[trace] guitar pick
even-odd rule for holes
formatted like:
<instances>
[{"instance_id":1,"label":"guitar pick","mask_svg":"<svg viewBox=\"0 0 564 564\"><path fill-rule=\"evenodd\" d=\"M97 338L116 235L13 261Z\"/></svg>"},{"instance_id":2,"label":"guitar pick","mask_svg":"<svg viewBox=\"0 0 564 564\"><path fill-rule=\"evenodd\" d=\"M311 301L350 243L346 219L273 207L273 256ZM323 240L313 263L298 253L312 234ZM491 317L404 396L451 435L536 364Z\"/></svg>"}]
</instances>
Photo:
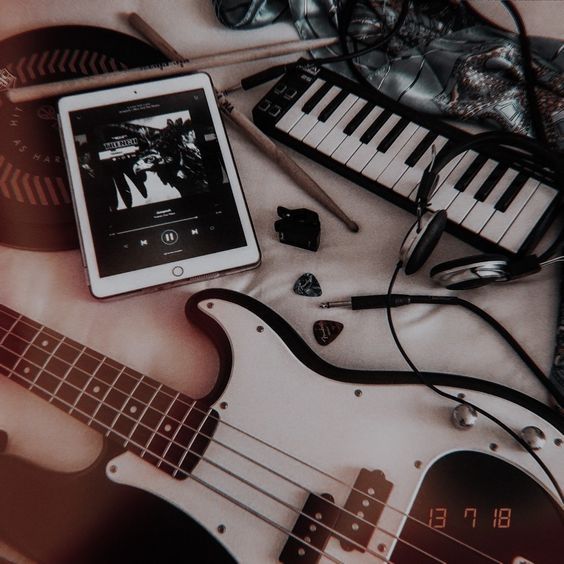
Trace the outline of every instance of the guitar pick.
<instances>
[{"instance_id":1,"label":"guitar pick","mask_svg":"<svg viewBox=\"0 0 564 564\"><path fill-rule=\"evenodd\" d=\"M320 345L325 346L331 343L336 339L343 329L344 325L340 322L329 320L319 320L314 323L313 328L314 337Z\"/></svg>"},{"instance_id":2,"label":"guitar pick","mask_svg":"<svg viewBox=\"0 0 564 564\"><path fill-rule=\"evenodd\" d=\"M299 295L310 297L316 297L321 296L322 292L320 285L318 281L315 276L311 273L306 273L298 278L293 287L294 292Z\"/></svg>"}]
</instances>

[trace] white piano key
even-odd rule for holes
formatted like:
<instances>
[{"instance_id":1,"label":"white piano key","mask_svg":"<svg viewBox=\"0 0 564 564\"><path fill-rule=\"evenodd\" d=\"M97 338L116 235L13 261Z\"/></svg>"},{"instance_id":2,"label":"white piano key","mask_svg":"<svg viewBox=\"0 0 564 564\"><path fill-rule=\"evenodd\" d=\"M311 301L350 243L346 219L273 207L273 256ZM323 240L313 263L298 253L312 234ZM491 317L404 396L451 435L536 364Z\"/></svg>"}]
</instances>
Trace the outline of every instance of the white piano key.
<instances>
[{"instance_id":1,"label":"white piano key","mask_svg":"<svg viewBox=\"0 0 564 564\"><path fill-rule=\"evenodd\" d=\"M342 102L329 118L324 122L318 121L316 124L304 138L303 142L309 146L313 147L317 147L333 128L342 117L347 113L350 108L358 98L356 95L349 94Z\"/></svg>"},{"instance_id":2,"label":"white piano key","mask_svg":"<svg viewBox=\"0 0 564 564\"><path fill-rule=\"evenodd\" d=\"M332 158L338 162L345 163L351 156L362 144L359 139L380 114L384 110L380 107L375 107L367 116L363 122L359 125L352 135L348 136L332 154Z\"/></svg>"},{"instance_id":3,"label":"white piano key","mask_svg":"<svg viewBox=\"0 0 564 564\"><path fill-rule=\"evenodd\" d=\"M477 202L475 206L463 220L462 226L477 234L486 224L496 211L494 205L505 191L509 185L517 175L519 173L514 169L508 169L494 187L486 199L482 202Z\"/></svg>"},{"instance_id":4,"label":"white piano key","mask_svg":"<svg viewBox=\"0 0 564 564\"><path fill-rule=\"evenodd\" d=\"M392 114L386 121L370 141L366 144L362 144L346 163L347 167L358 172L362 171L366 165L373 157L378 152L377 147L382 140L400 119L400 115Z\"/></svg>"},{"instance_id":5,"label":"white piano key","mask_svg":"<svg viewBox=\"0 0 564 564\"><path fill-rule=\"evenodd\" d=\"M493 242L498 243L509 227L528 201L541 182L532 178L529 178L515 197L508 209L503 212L496 210L492 217L488 221L479 234L483 237Z\"/></svg>"},{"instance_id":6,"label":"white piano key","mask_svg":"<svg viewBox=\"0 0 564 564\"><path fill-rule=\"evenodd\" d=\"M310 113L304 114L302 116L299 120L288 132L290 136L301 141L319 121L318 119L319 115L326 105L330 103L333 98L340 92L340 87L332 86L322 99L318 102Z\"/></svg>"},{"instance_id":7,"label":"white piano key","mask_svg":"<svg viewBox=\"0 0 564 564\"><path fill-rule=\"evenodd\" d=\"M345 114L341 118L335 126L321 142L317 147L317 150L327 155L331 155L335 150L348 136L344 132L345 128L351 120L360 110L366 103L366 100L358 98Z\"/></svg>"},{"instance_id":8,"label":"white piano key","mask_svg":"<svg viewBox=\"0 0 564 564\"><path fill-rule=\"evenodd\" d=\"M518 251L538 221L554 199L556 195L556 191L552 188L544 184L540 184L529 199L526 205L522 209L498 243L504 248L514 252Z\"/></svg>"},{"instance_id":9,"label":"white piano key","mask_svg":"<svg viewBox=\"0 0 564 564\"><path fill-rule=\"evenodd\" d=\"M391 188L401 176L409 167L404 163L407 158L419 144L423 139L429 130L421 126L413 135L400 151L392 163L383 170L377 178L377 181L384 186Z\"/></svg>"},{"instance_id":10,"label":"white piano key","mask_svg":"<svg viewBox=\"0 0 564 564\"><path fill-rule=\"evenodd\" d=\"M467 151L460 154L449 162L439 172L439 176L438 185L429 197L429 208L434 211L447 208L460 193L460 192L453 187L476 157L476 153L472 151ZM414 194L410 194L410 196L414 198ZM418 186L416 186L415 193Z\"/></svg>"},{"instance_id":11,"label":"white piano key","mask_svg":"<svg viewBox=\"0 0 564 564\"><path fill-rule=\"evenodd\" d=\"M418 128L418 127L414 122L408 124L391 146L390 146L386 152L378 152L366 166L362 172L364 175L376 181L378 177L392 160L394 160L397 154L413 135Z\"/></svg>"},{"instance_id":12,"label":"white piano key","mask_svg":"<svg viewBox=\"0 0 564 564\"><path fill-rule=\"evenodd\" d=\"M479 189L496 166L496 162L490 159L483 165L468 185L464 191L460 192L456 198L450 203L446 209L448 218L458 224L462 223L463 220L474 207L478 203L474 196Z\"/></svg>"},{"instance_id":13,"label":"white piano key","mask_svg":"<svg viewBox=\"0 0 564 564\"><path fill-rule=\"evenodd\" d=\"M325 84L325 81L318 78L313 83L295 102L293 105L276 124L276 128L286 133L305 115L301 108L308 99L315 94L315 92Z\"/></svg>"},{"instance_id":14,"label":"white piano key","mask_svg":"<svg viewBox=\"0 0 564 564\"><path fill-rule=\"evenodd\" d=\"M432 147L434 146L437 154L448 139L439 136L427 150L418 162L416 167L408 167L404 174L398 180L393 186L393 191L398 193L415 201L415 194L423 173L424 171L432 161Z\"/></svg>"}]
</instances>

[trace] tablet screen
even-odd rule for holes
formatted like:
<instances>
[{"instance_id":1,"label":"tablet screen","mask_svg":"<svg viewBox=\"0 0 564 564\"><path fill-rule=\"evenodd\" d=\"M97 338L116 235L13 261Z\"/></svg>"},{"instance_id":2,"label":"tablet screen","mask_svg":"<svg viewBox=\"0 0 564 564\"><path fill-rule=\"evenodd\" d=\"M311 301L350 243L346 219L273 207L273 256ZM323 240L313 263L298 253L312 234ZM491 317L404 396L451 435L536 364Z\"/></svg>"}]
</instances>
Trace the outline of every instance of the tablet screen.
<instances>
[{"instance_id":1,"label":"tablet screen","mask_svg":"<svg viewBox=\"0 0 564 564\"><path fill-rule=\"evenodd\" d=\"M247 244L234 199L204 90L196 89L187 91L69 112L100 276L105 277L130 271L242 247Z\"/></svg>"}]
</instances>

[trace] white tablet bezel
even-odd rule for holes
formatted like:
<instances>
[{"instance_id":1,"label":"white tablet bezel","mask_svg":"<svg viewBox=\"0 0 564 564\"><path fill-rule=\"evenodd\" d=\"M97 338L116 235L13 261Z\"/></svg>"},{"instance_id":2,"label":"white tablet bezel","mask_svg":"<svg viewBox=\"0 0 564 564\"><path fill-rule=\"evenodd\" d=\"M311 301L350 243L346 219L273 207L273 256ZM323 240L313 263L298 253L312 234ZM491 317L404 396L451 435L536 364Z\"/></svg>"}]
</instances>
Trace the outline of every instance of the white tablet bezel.
<instances>
[{"instance_id":1,"label":"white tablet bezel","mask_svg":"<svg viewBox=\"0 0 564 564\"><path fill-rule=\"evenodd\" d=\"M252 268L260 264L261 256L228 140L218 107L210 77L205 72L168 79L64 97L59 100L59 116L61 136L65 154L74 207L80 238L81 248L91 292L98 299L181 282L186 283ZM203 89L214 127L246 242L246 246L178 261L134 270L110 276L100 276L78 158L70 118L70 112L125 102L134 102L153 97L182 92L195 89Z\"/></svg>"}]
</instances>

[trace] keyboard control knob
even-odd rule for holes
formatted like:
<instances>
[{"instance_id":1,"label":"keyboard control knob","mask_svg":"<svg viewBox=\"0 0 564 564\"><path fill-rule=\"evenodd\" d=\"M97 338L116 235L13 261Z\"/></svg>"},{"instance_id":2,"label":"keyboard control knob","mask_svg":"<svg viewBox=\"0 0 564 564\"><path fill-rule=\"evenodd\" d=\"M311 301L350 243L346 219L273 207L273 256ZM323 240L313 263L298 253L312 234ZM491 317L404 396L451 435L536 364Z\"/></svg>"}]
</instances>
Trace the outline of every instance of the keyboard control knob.
<instances>
[{"instance_id":1,"label":"keyboard control knob","mask_svg":"<svg viewBox=\"0 0 564 564\"><path fill-rule=\"evenodd\" d=\"M546 437L542 430L537 427L533 426L527 426L521 430L520 434L524 441L534 450L540 450L545 445L546 441Z\"/></svg>"},{"instance_id":2,"label":"keyboard control knob","mask_svg":"<svg viewBox=\"0 0 564 564\"><path fill-rule=\"evenodd\" d=\"M452 416L452 420L455 427L459 429L465 430L471 428L475 425L478 415L478 414L474 408L466 404L459 404L453 409Z\"/></svg>"}]
</instances>

